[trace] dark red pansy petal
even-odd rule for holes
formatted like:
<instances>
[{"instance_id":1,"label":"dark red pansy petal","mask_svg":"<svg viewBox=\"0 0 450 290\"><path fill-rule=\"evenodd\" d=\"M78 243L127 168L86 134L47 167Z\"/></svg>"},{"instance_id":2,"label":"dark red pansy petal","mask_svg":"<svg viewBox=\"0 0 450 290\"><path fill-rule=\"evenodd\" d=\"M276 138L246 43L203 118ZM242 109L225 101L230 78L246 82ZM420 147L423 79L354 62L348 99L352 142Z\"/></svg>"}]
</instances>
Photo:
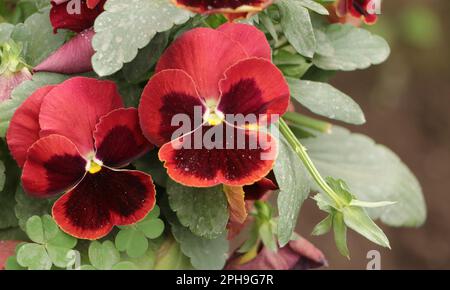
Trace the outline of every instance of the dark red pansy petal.
<instances>
[{"instance_id":1,"label":"dark red pansy petal","mask_svg":"<svg viewBox=\"0 0 450 290\"><path fill-rule=\"evenodd\" d=\"M113 111L107 115L101 118L94 132L94 137L96 150L96 158L108 166L118 168L126 166L132 161L139 157L152 148L142 133L139 123L138 112L136 108L130 108L126 109L122 108Z\"/></svg>"},{"instance_id":2,"label":"dark red pansy petal","mask_svg":"<svg viewBox=\"0 0 450 290\"><path fill-rule=\"evenodd\" d=\"M39 116L42 100L54 86L46 86L37 90L23 102L21 106L16 110L11 120L6 136L6 138L10 152L20 167L22 168L26 160L28 148L39 139L40 126L39 125Z\"/></svg>"},{"instance_id":3,"label":"dark red pansy petal","mask_svg":"<svg viewBox=\"0 0 450 290\"><path fill-rule=\"evenodd\" d=\"M195 84L191 77L185 72L181 70L166 70L158 73L153 76L148 83L143 92L139 108L139 113L140 123L144 134L151 143L160 146L172 140L172 134L184 124L176 124L172 125L173 116L184 114L191 122L191 128L188 132L201 125L202 120L198 120L200 124L195 125L194 118L195 107L203 117L204 107L196 89Z\"/></svg>"},{"instance_id":4,"label":"dark red pansy petal","mask_svg":"<svg viewBox=\"0 0 450 290\"><path fill-rule=\"evenodd\" d=\"M275 115L280 116L284 114L288 107L290 94L288 85L281 72L277 67L267 60L259 58L252 58L241 61L227 70L225 73L226 78L221 81L219 86L222 93L218 109L225 114L242 114L248 118L251 114L261 120L259 115L264 114L271 123L276 119Z\"/></svg>"},{"instance_id":5,"label":"dark red pansy petal","mask_svg":"<svg viewBox=\"0 0 450 290\"><path fill-rule=\"evenodd\" d=\"M248 56L243 47L237 42L233 40L224 33L219 31L208 28L196 28L185 33L176 40L170 46L161 57L156 68L156 72L169 69L179 69L184 71L193 79L202 98L219 98L220 94L218 86L219 80L223 78L223 73L231 66L240 60L247 58Z\"/></svg>"},{"instance_id":6,"label":"dark red pansy petal","mask_svg":"<svg viewBox=\"0 0 450 290\"><path fill-rule=\"evenodd\" d=\"M29 148L27 160L24 165L22 175L22 184L25 191L31 195L38 197L47 197L52 195L61 193L69 189L79 182L85 174L87 162L80 154L75 145L68 138L58 135L52 135L40 139Z\"/></svg>"},{"instance_id":7,"label":"dark red pansy petal","mask_svg":"<svg viewBox=\"0 0 450 290\"><path fill-rule=\"evenodd\" d=\"M42 137L54 134L63 135L70 139L77 147L83 156L89 156L94 153L93 134L96 125L102 117L114 110L123 107L122 101L114 82L82 77L76 77L68 80L57 86L50 92L42 103L39 119L40 125L42 130L40 134Z\"/></svg>"},{"instance_id":8,"label":"dark red pansy petal","mask_svg":"<svg viewBox=\"0 0 450 290\"><path fill-rule=\"evenodd\" d=\"M172 0L173 3L178 6L189 10L198 13L221 13L230 21L240 18L244 18L252 14L262 10L271 4L272 4L273 0L224 0L220 1L214 0Z\"/></svg>"},{"instance_id":9,"label":"dark red pansy petal","mask_svg":"<svg viewBox=\"0 0 450 290\"><path fill-rule=\"evenodd\" d=\"M278 189L278 185L277 185L275 177L272 171L267 175L267 176L258 181L251 185L245 186L244 188L245 196L245 200L259 200L265 196L268 192Z\"/></svg>"},{"instance_id":10,"label":"dark red pansy petal","mask_svg":"<svg viewBox=\"0 0 450 290\"><path fill-rule=\"evenodd\" d=\"M257 57L264 58L270 60L271 58L271 49L270 45L267 40L264 33L252 25L235 23L227 23L222 25L217 29L222 32L223 32L229 36L234 40L239 42L243 47L246 51L249 57Z\"/></svg>"},{"instance_id":11,"label":"dark red pansy petal","mask_svg":"<svg viewBox=\"0 0 450 290\"><path fill-rule=\"evenodd\" d=\"M74 37L57 50L46 59L34 68L35 72L45 71L46 72L52 72L66 74L70 74L83 73L92 71L91 57L93 56L95 52L91 43L93 37L95 33L93 29L88 29L83 31Z\"/></svg>"},{"instance_id":12,"label":"dark red pansy petal","mask_svg":"<svg viewBox=\"0 0 450 290\"><path fill-rule=\"evenodd\" d=\"M52 1L52 7L50 11L50 20L53 27L55 34L58 29L67 29L71 30L75 32L80 32L84 30L93 26L97 16L103 12L103 5L106 0L102 0L101 4L92 9L88 8L86 1L82 0L80 5L80 9L79 13L73 8L76 8L72 2L72 1L65 2L59 1Z\"/></svg>"},{"instance_id":13,"label":"dark red pansy petal","mask_svg":"<svg viewBox=\"0 0 450 290\"><path fill-rule=\"evenodd\" d=\"M273 166L277 153L277 144L275 139L267 133L239 129L224 124L213 127L203 127L183 137L166 144L159 150L159 159L163 161L169 175L172 179L187 186L198 187L208 187L223 184L233 186L249 185L266 176ZM198 138L195 134L201 131ZM215 128L216 134L210 129ZM208 139L214 143L207 142Z\"/></svg>"},{"instance_id":14,"label":"dark red pansy petal","mask_svg":"<svg viewBox=\"0 0 450 290\"><path fill-rule=\"evenodd\" d=\"M138 171L121 170L117 171L103 167L98 173L94 174L88 173L82 181L72 190L64 195L55 202L52 210L54 219L63 231L77 238L93 240L103 237L109 233L114 225L127 225L135 223L141 220L153 209L155 202L155 190L151 176Z\"/></svg>"}]
</instances>

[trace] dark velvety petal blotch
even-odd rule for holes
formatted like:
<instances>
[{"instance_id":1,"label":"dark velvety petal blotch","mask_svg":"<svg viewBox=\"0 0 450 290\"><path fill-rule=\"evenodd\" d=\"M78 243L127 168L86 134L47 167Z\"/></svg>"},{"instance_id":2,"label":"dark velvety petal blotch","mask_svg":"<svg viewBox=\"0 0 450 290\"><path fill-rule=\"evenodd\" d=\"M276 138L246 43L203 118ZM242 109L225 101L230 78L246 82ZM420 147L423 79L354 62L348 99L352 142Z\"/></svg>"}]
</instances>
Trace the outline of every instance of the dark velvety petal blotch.
<instances>
[{"instance_id":1,"label":"dark velvety petal blotch","mask_svg":"<svg viewBox=\"0 0 450 290\"><path fill-rule=\"evenodd\" d=\"M22 176L22 183L26 192L34 196L41 197L47 197L52 195L61 193L69 189L78 183L83 177L86 171L86 160L82 158L74 143L65 137L58 135L50 135L49 137L42 138L31 146L28 152L28 157L23 169Z\"/></svg>"},{"instance_id":2,"label":"dark velvety petal blotch","mask_svg":"<svg viewBox=\"0 0 450 290\"><path fill-rule=\"evenodd\" d=\"M94 132L95 145L97 150L96 153L96 158L108 166L118 168L128 165L132 161L139 157L149 150L151 146L143 135L139 125L138 113L137 109L131 108L126 109L118 109L101 118Z\"/></svg>"},{"instance_id":3,"label":"dark velvety petal blotch","mask_svg":"<svg viewBox=\"0 0 450 290\"><path fill-rule=\"evenodd\" d=\"M153 209L155 202L155 189L151 177L144 173L137 171L120 170L116 171L103 167L98 173L92 174L88 173L81 183L75 188L61 197L54 205L53 210L53 215L58 225L67 233L78 238L91 240L98 239L108 234L115 225L127 225L135 223L141 220Z\"/></svg>"}]
</instances>

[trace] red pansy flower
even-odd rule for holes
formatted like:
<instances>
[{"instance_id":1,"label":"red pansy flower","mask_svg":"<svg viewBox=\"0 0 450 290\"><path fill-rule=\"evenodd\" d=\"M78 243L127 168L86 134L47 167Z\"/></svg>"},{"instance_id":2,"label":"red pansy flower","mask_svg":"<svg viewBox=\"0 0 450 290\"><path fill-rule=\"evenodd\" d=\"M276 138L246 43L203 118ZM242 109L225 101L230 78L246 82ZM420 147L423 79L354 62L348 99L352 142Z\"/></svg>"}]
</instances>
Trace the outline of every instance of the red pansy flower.
<instances>
[{"instance_id":1,"label":"red pansy flower","mask_svg":"<svg viewBox=\"0 0 450 290\"><path fill-rule=\"evenodd\" d=\"M98 15L102 13L104 4L107 0L80 0L80 7L72 6L71 1L67 0L52 0L52 7L50 11L50 20L56 34L58 29L68 29L76 32L80 32L92 27Z\"/></svg>"},{"instance_id":2,"label":"red pansy flower","mask_svg":"<svg viewBox=\"0 0 450 290\"><path fill-rule=\"evenodd\" d=\"M91 59L95 52L92 46L92 39L95 34L93 28L94 22L98 15L103 12L103 6L107 0L80 0L80 10L76 11L69 0L54 0L52 3L52 8L50 12L50 19L55 33L60 29L68 29L79 33L62 46L42 62L33 69L37 72L43 71L70 74L82 73L92 71Z\"/></svg>"},{"instance_id":3,"label":"red pansy flower","mask_svg":"<svg viewBox=\"0 0 450 290\"><path fill-rule=\"evenodd\" d=\"M14 115L7 133L7 143L14 158L23 169L22 176L22 185L27 193L36 197L50 197L66 191L55 203L52 210L55 221L64 231L76 237L86 239L97 239L109 233L114 225L128 225L143 219L155 204L155 190L151 176L139 171L121 169L151 148L140 130L136 108L125 109L116 87L112 82L80 77L76 77L66 81L59 85L43 87L30 96L17 110Z\"/></svg>"},{"instance_id":4,"label":"red pansy flower","mask_svg":"<svg viewBox=\"0 0 450 290\"><path fill-rule=\"evenodd\" d=\"M264 9L272 4L273 0L172 0L174 4L180 7L187 9L196 13L218 13L222 14L231 21L235 19L241 18L245 18Z\"/></svg>"},{"instance_id":5,"label":"red pansy flower","mask_svg":"<svg viewBox=\"0 0 450 290\"><path fill-rule=\"evenodd\" d=\"M307 240L299 236L296 240L292 240L284 247L274 252L263 245L258 252L254 253L255 257L248 257L248 253L243 255L235 252L227 262L225 269L232 270L303 270L327 266L327 262L323 253Z\"/></svg>"},{"instance_id":6,"label":"red pansy flower","mask_svg":"<svg viewBox=\"0 0 450 290\"><path fill-rule=\"evenodd\" d=\"M342 22L354 24L357 19L362 19L365 23L370 24L374 24L377 20L378 16L375 12L375 5L379 4L381 1L373 0L338 0L335 7L339 22Z\"/></svg>"},{"instance_id":7,"label":"red pansy flower","mask_svg":"<svg viewBox=\"0 0 450 290\"><path fill-rule=\"evenodd\" d=\"M159 155L172 179L187 186L206 187L222 184L233 186L250 185L267 175L273 166L276 155L277 142L271 135L261 130L250 129L246 126L232 126L224 116L241 114L241 116L266 114L269 124L277 116L284 114L289 104L289 88L282 74L270 61L271 55L270 47L263 33L250 25L229 23L222 26L217 30L206 28L193 29L180 37L171 45L161 57L156 68L156 74L152 77L144 90L139 108L140 123L145 136L154 144L161 147ZM170 126L177 114L183 114L189 117L193 124L192 131L172 140L172 136L181 126ZM211 130L222 133L222 139L217 136L217 147L197 146L194 141L210 136ZM246 145L257 142L256 146L240 146L238 138L230 140L228 136L233 135L242 137ZM194 115L199 107L201 113L199 124ZM261 158L262 153L268 156Z\"/></svg>"}]
</instances>

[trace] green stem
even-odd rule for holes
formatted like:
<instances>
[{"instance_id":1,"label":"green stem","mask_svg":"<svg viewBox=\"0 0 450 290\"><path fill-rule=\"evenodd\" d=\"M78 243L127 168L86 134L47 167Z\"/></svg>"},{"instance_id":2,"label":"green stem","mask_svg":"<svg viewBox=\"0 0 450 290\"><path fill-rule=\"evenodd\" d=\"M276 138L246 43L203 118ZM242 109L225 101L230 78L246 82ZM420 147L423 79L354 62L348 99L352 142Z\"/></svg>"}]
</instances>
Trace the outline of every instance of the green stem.
<instances>
[{"instance_id":1,"label":"green stem","mask_svg":"<svg viewBox=\"0 0 450 290\"><path fill-rule=\"evenodd\" d=\"M321 132L325 133L329 133L331 129L332 125L330 123L312 118L298 113L292 112L288 112L282 117L286 120L298 125L312 129Z\"/></svg>"},{"instance_id":2,"label":"green stem","mask_svg":"<svg viewBox=\"0 0 450 290\"><path fill-rule=\"evenodd\" d=\"M281 132L287 141L297 154L315 181L320 187L329 197L333 199L336 204L340 209L346 204L341 199L327 183L321 175L313 163L306 151L306 149L300 142L283 119L280 119L279 123L280 125L279 127Z\"/></svg>"}]
</instances>

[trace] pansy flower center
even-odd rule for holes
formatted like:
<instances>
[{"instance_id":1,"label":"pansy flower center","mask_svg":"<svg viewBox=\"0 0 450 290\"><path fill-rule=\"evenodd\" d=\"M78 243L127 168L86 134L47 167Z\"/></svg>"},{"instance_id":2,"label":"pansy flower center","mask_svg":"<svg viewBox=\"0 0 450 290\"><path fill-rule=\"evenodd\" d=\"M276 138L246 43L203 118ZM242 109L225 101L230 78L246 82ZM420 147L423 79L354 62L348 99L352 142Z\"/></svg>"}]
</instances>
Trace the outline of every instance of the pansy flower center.
<instances>
[{"instance_id":1,"label":"pansy flower center","mask_svg":"<svg viewBox=\"0 0 450 290\"><path fill-rule=\"evenodd\" d=\"M204 121L208 123L211 126L216 126L222 124L225 118L225 116L222 112L217 109L217 102L214 100L207 100L206 103L207 108L205 113L203 117Z\"/></svg>"},{"instance_id":2,"label":"pansy flower center","mask_svg":"<svg viewBox=\"0 0 450 290\"><path fill-rule=\"evenodd\" d=\"M101 171L103 164L102 162L94 158L91 160L90 160L86 166L86 170L91 174L95 174Z\"/></svg>"}]
</instances>

